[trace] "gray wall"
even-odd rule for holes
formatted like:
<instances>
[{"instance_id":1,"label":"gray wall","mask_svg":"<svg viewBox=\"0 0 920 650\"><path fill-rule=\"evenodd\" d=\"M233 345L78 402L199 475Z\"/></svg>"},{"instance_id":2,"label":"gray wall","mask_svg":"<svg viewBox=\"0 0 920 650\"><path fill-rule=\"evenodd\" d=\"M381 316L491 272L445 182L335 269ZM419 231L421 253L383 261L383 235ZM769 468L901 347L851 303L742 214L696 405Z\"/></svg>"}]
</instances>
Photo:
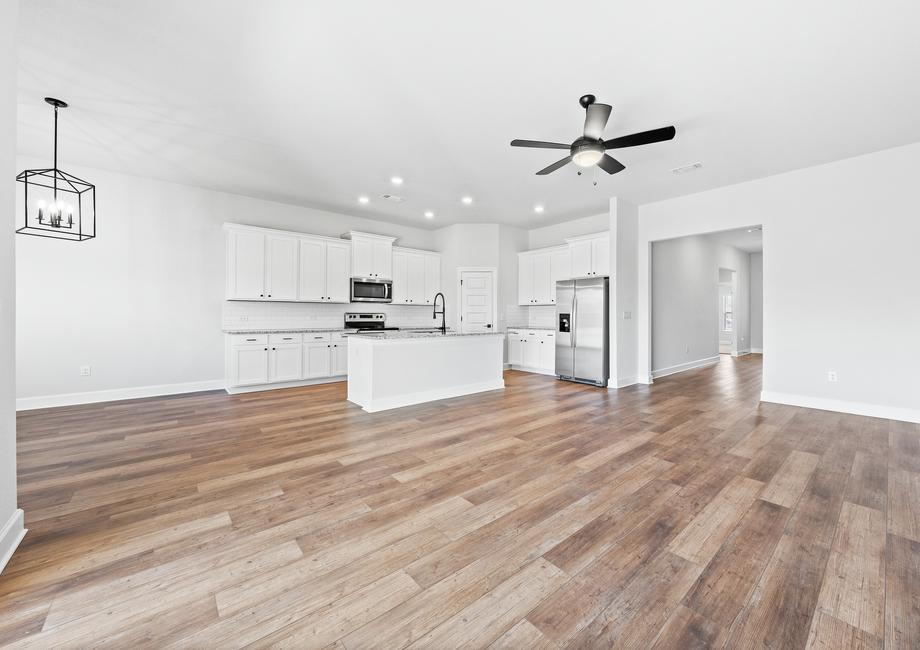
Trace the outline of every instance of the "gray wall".
<instances>
[{"instance_id":1,"label":"gray wall","mask_svg":"<svg viewBox=\"0 0 920 650\"><path fill-rule=\"evenodd\" d=\"M750 255L705 236L691 236L653 243L652 249L652 373L658 375L676 371L719 356L717 299L720 267L736 271L735 319L739 351L748 350L750 341L749 316L749 297Z\"/></svg>"},{"instance_id":2,"label":"gray wall","mask_svg":"<svg viewBox=\"0 0 920 650\"><path fill-rule=\"evenodd\" d=\"M751 343L751 351L762 351L763 347L763 253L752 253L750 257L751 274L750 287L751 296L750 315L751 321L750 325Z\"/></svg>"}]
</instances>

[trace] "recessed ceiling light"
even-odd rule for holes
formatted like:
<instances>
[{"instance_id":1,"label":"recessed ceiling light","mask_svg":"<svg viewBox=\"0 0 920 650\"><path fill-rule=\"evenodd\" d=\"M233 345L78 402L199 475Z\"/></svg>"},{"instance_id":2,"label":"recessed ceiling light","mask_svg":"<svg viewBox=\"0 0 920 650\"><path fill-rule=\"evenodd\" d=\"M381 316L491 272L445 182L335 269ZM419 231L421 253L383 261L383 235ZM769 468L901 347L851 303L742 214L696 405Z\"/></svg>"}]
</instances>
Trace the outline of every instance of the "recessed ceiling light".
<instances>
[{"instance_id":1,"label":"recessed ceiling light","mask_svg":"<svg viewBox=\"0 0 920 650\"><path fill-rule=\"evenodd\" d=\"M399 186L403 184L403 179L398 176L394 176L390 178L390 182L394 185Z\"/></svg>"},{"instance_id":2,"label":"recessed ceiling light","mask_svg":"<svg viewBox=\"0 0 920 650\"><path fill-rule=\"evenodd\" d=\"M431 211L425 211L424 214L425 218L430 219L431 219L434 217L434 213Z\"/></svg>"},{"instance_id":3,"label":"recessed ceiling light","mask_svg":"<svg viewBox=\"0 0 920 650\"><path fill-rule=\"evenodd\" d=\"M368 204L369 202L369 197L365 196L359 196L358 198L358 202L362 204Z\"/></svg>"},{"instance_id":4,"label":"recessed ceiling light","mask_svg":"<svg viewBox=\"0 0 920 650\"><path fill-rule=\"evenodd\" d=\"M469 196L466 196L462 197L461 202L466 205L471 205L473 201L473 198Z\"/></svg>"},{"instance_id":5,"label":"recessed ceiling light","mask_svg":"<svg viewBox=\"0 0 920 650\"><path fill-rule=\"evenodd\" d=\"M534 212L540 214L544 212L544 206L542 205L536 205L534 208Z\"/></svg>"}]
</instances>

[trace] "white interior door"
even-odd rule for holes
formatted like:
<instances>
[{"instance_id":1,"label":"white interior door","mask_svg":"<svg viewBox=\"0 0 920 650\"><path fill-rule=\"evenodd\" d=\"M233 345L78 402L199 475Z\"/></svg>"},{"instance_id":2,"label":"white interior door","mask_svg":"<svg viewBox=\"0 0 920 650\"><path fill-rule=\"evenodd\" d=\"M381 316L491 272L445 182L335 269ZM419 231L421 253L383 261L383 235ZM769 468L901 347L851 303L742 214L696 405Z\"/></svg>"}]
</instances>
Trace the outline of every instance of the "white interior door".
<instances>
[{"instance_id":1,"label":"white interior door","mask_svg":"<svg viewBox=\"0 0 920 650\"><path fill-rule=\"evenodd\" d=\"M494 298L493 273L486 271L461 271L460 301L461 332L483 332L494 331Z\"/></svg>"},{"instance_id":2,"label":"white interior door","mask_svg":"<svg viewBox=\"0 0 920 650\"><path fill-rule=\"evenodd\" d=\"M718 290L719 302L719 353L731 354L733 348L735 327L734 312L734 299L733 290L730 285L720 285Z\"/></svg>"}]
</instances>

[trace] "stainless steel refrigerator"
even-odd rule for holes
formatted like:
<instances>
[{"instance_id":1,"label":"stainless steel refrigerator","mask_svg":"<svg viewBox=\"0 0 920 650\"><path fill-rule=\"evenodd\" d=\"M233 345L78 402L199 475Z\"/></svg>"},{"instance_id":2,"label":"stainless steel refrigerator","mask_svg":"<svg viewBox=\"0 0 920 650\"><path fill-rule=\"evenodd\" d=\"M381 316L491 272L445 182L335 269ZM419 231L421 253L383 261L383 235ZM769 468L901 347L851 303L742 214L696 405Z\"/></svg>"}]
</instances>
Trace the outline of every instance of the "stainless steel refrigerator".
<instances>
[{"instance_id":1,"label":"stainless steel refrigerator","mask_svg":"<svg viewBox=\"0 0 920 650\"><path fill-rule=\"evenodd\" d=\"M556 326L555 373L561 379L607 387L609 375L609 338L608 319L609 279L605 277L557 281L556 286Z\"/></svg>"}]
</instances>

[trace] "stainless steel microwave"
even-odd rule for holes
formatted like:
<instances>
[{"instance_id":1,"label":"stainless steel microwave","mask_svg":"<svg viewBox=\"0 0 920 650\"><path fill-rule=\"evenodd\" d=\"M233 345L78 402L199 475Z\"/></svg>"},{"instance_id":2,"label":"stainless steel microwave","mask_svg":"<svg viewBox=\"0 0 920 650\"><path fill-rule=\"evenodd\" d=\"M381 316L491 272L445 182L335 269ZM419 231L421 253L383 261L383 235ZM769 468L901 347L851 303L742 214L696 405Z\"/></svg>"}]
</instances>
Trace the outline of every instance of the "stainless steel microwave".
<instances>
[{"instance_id":1,"label":"stainless steel microwave","mask_svg":"<svg viewBox=\"0 0 920 650\"><path fill-rule=\"evenodd\" d=\"M367 302L388 303L392 302L392 281L376 278L367 278L353 277L351 279L350 302Z\"/></svg>"}]
</instances>

